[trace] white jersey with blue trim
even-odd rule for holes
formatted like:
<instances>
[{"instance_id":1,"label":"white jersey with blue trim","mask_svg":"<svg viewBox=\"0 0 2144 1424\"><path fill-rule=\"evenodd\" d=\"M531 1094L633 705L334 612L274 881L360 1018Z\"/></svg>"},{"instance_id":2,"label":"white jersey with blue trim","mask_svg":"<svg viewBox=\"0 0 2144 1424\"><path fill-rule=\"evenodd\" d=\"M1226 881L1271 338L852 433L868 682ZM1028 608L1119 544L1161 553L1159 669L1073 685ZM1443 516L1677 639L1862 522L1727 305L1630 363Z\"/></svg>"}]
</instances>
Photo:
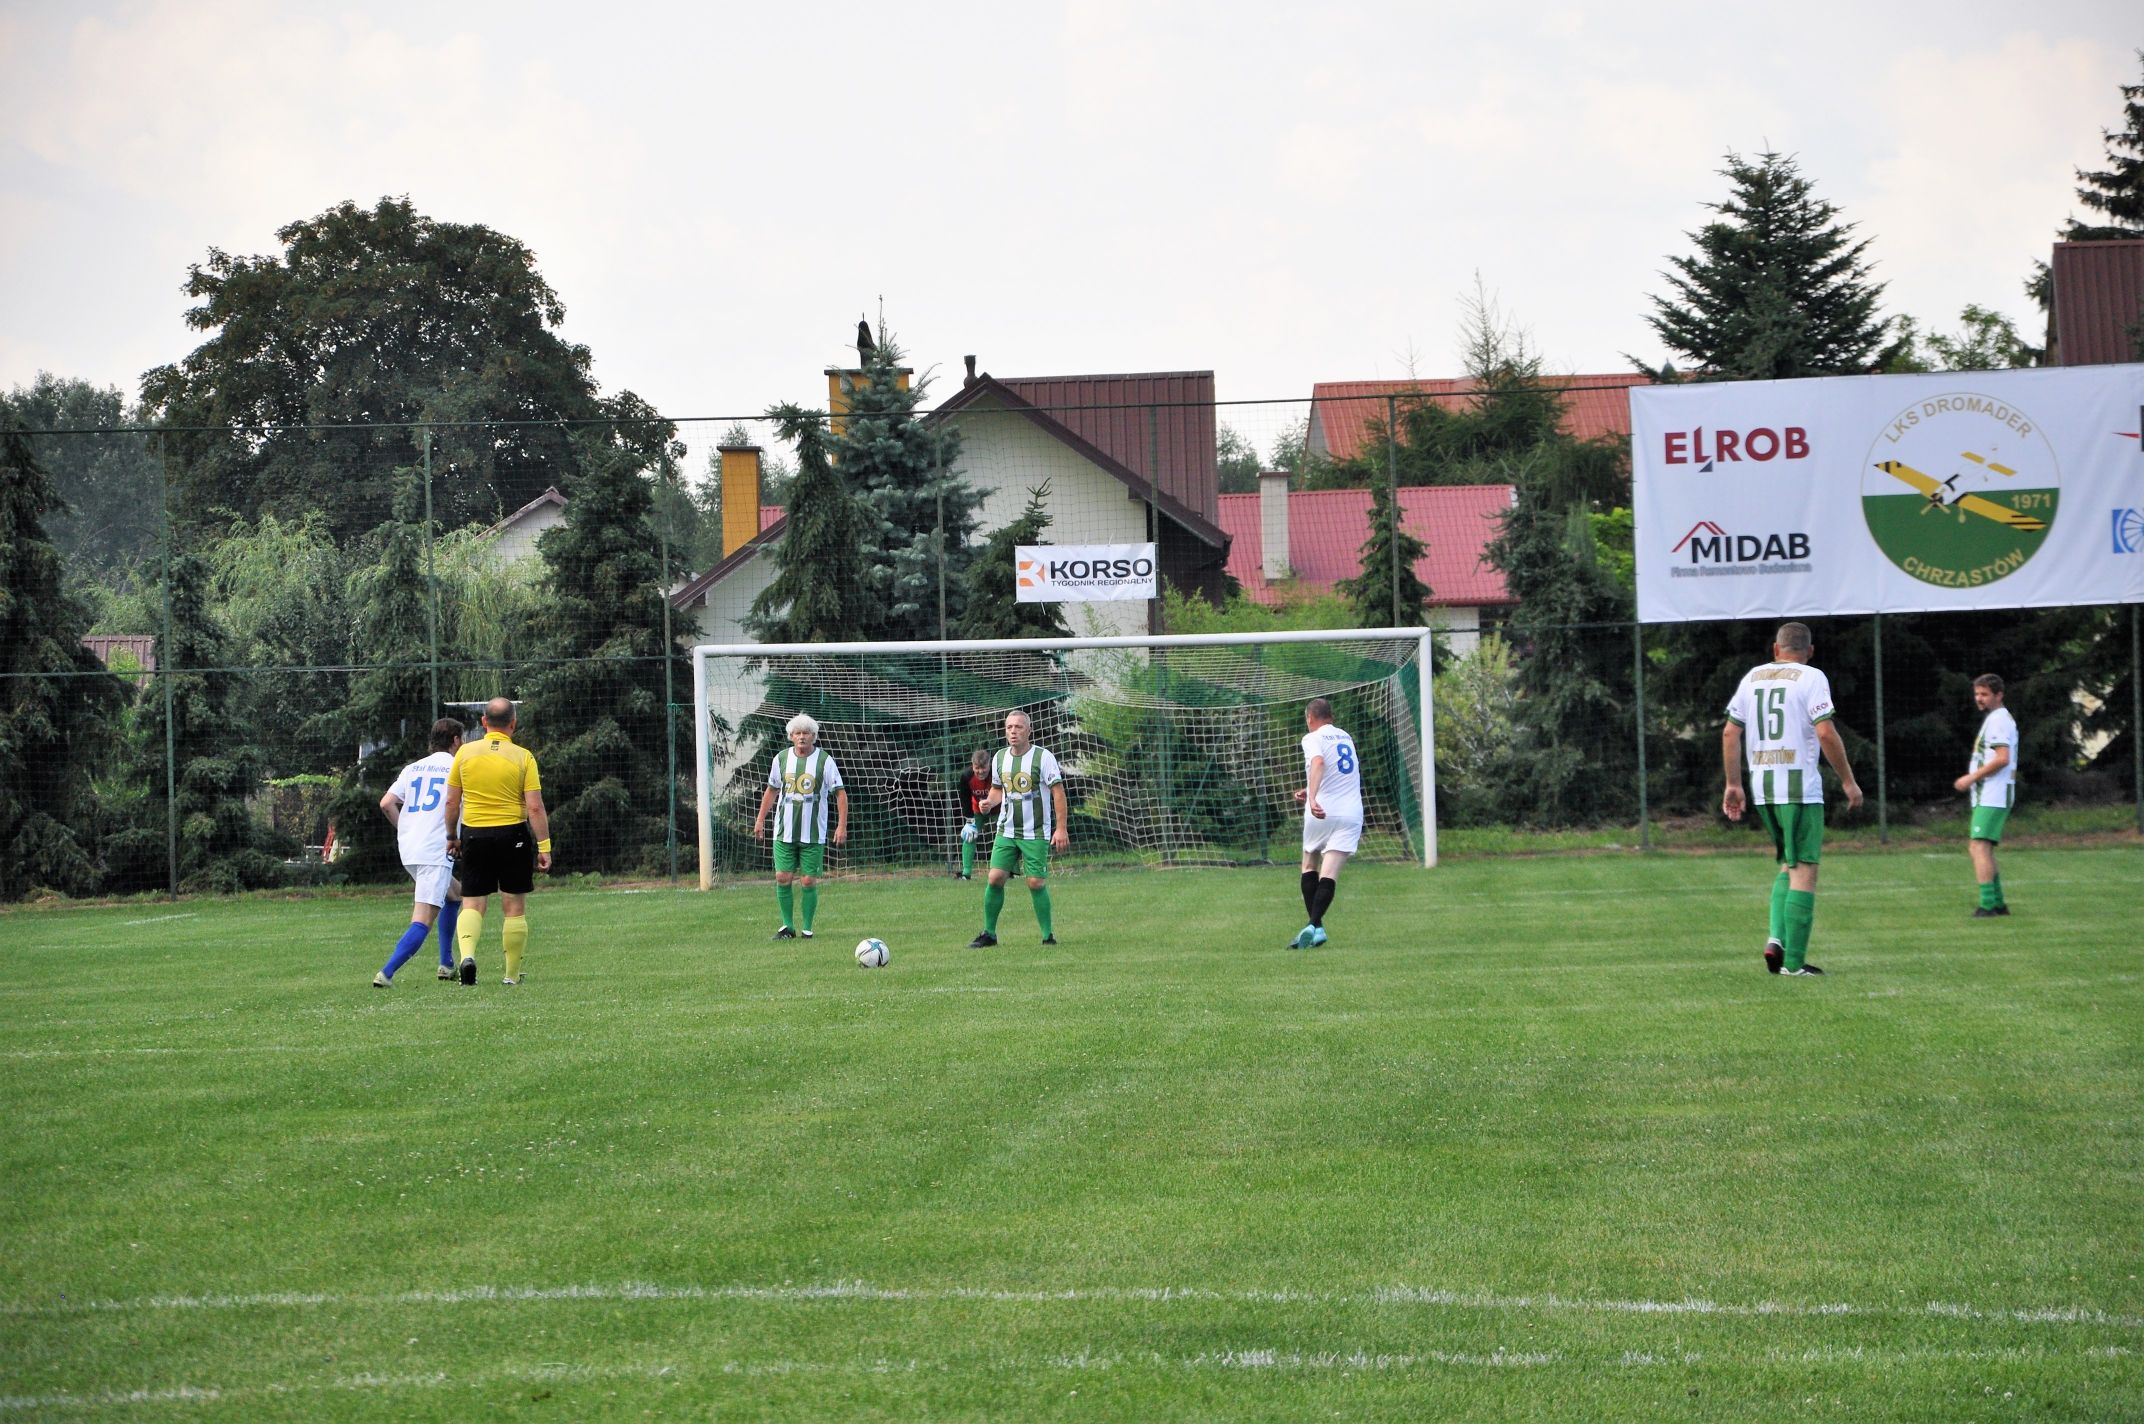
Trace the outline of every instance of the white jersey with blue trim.
<instances>
[{"instance_id":1,"label":"white jersey with blue trim","mask_svg":"<svg viewBox=\"0 0 2144 1424\"><path fill-rule=\"evenodd\" d=\"M1362 816L1361 768L1359 754L1350 734L1333 723L1327 723L1305 734L1301 743L1304 758L1306 782L1312 760L1323 758L1323 772L1314 797L1329 816L1359 820Z\"/></svg>"},{"instance_id":2,"label":"white jersey with blue trim","mask_svg":"<svg viewBox=\"0 0 2144 1424\"><path fill-rule=\"evenodd\" d=\"M448 829L445 823L444 791L455 756L450 752L436 752L402 768L392 788L402 804L396 825L399 855L406 866L447 864Z\"/></svg>"}]
</instances>

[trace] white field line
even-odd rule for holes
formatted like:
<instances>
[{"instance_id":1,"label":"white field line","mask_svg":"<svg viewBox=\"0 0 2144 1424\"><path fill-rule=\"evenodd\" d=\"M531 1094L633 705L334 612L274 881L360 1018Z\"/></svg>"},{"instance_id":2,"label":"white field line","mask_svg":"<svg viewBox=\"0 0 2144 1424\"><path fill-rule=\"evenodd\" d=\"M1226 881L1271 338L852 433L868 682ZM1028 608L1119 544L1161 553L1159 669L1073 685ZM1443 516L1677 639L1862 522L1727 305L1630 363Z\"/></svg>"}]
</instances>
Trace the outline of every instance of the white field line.
<instances>
[{"instance_id":1,"label":"white field line","mask_svg":"<svg viewBox=\"0 0 2144 1424\"><path fill-rule=\"evenodd\" d=\"M1442 1369L1534 1369L1565 1365L1588 1371L1603 1365L1626 1369L1687 1368L1706 1363L1709 1356L1699 1351L1624 1351L1614 1358L1588 1359L1557 1352L1452 1352L1437 1350L1390 1352L1248 1348L1180 1356L1082 1352L1044 1357L992 1356L979 1361L936 1359L817 1361L778 1358L699 1360L689 1365L542 1364L494 1367L459 1375L443 1371L418 1374L363 1373L307 1382L278 1381L248 1386L183 1385L144 1390L0 1395L0 1413L191 1403L235 1403L251 1398L334 1393L381 1393L530 1384L566 1384L637 1380L690 1384L725 1377L948 1375L958 1373L1057 1372L1083 1375L1131 1368L1186 1374L1205 1371L1373 1374ZM2055 1363L2080 1358L2064 1352L2014 1347L1988 1349L1819 1347L1793 1351L1774 1347L1758 1357L1773 1363L1895 1366L1918 1363ZM2086 1361L2115 1361L2135 1354L2125 1347L2095 1347L2081 1352Z\"/></svg>"},{"instance_id":2,"label":"white field line","mask_svg":"<svg viewBox=\"0 0 2144 1424\"><path fill-rule=\"evenodd\" d=\"M124 927L134 927L197 918L200 912L183 912L127 921L123 922Z\"/></svg>"},{"instance_id":3,"label":"white field line","mask_svg":"<svg viewBox=\"0 0 2144 1424\"><path fill-rule=\"evenodd\" d=\"M2144 1331L2144 1316L2117 1314L2086 1307L1982 1307L1950 1302L1931 1302L1918 1309L1853 1305L1849 1303L1721 1302L1698 1298L1663 1300L1570 1297L1551 1293L1509 1295L1418 1287L1388 1287L1360 1293L1275 1290L1218 1290L1194 1287L1080 1287L1016 1290L975 1287L883 1287L856 1280L821 1284L769 1286L630 1283L544 1287L480 1286L373 1294L294 1292L154 1296L45 1303L0 1301L0 1316L36 1316L120 1312L204 1311L328 1307L393 1307L570 1301L617 1303L684 1301L794 1303L841 1301L920 1303L974 1301L1003 1304L1138 1303L1310 1304L1337 1307L1424 1307L1503 1312L1578 1313L1681 1317L1767 1317L1940 1318L2003 1323L2091 1326Z\"/></svg>"},{"instance_id":4,"label":"white field line","mask_svg":"<svg viewBox=\"0 0 2144 1424\"><path fill-rule=\"evenodd\" d=\"M9 1050L0 1053L0 1059L11 1060L129 1056L162 1056L186 1054L315 1054L332 1052L352 1045L229 1044L195 1046ZM447 1040L396 1045L397 1050L446 1046Z\"/></svg>"}]
</instances>

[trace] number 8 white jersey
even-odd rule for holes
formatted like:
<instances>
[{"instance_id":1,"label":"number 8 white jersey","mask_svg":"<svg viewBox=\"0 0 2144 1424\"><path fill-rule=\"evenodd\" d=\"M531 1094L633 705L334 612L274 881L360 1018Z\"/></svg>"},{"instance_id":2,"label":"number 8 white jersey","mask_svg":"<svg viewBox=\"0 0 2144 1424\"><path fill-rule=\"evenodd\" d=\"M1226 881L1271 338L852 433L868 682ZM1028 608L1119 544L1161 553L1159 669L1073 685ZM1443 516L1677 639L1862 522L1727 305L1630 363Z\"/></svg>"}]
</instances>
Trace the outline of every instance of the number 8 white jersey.
<instances>
[{"instance_id":1,"label":"number 8 white jersey","mask_svg":"<svg viewBox=\"0 0 2144 1424\"><path fill-rule=\"evenodd\" d=\"M1360 821L1363 815L1359 755L1350 734L1333 723L1328 723L1308 733L1301 742L1305 765L1306 783L1310 764L1315 758L1323 757L1324 767L1315 797L1329 818Z\"/></svg>"},{"instance_id":2,"label":"number 8 white jersey","mask_svg":"<svg viewBox=\"0 0 2144 1424\"><path fill-rule=\"evenodd\" d=\"M1744 676L1726 710L1726 715L1744 729L1751 804L1822 804L1824 798L1816 727L1835 713L1827 675L1805 663L1775 662L1757 666Z\"/></svg>"}]
</instances>

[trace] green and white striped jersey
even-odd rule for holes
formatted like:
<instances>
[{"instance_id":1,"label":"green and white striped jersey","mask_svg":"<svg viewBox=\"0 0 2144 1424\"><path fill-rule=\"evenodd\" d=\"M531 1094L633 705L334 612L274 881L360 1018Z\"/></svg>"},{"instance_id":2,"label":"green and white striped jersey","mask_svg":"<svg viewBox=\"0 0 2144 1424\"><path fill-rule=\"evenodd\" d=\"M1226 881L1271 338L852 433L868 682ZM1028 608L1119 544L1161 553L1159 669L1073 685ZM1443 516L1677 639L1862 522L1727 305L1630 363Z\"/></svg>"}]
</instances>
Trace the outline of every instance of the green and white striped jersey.
<instances>
[{"instance_id":1,"label":"green and white striped jersey","mask_svg":"<svg viewBox=\"0 0 2144 1424\"><path fill-rule=\"evenodd\" d=\"M830 829L828 813L832 794L844 785L838 766L823 748L800 758L792 748L778 753L771 764L767 785L780 793L774 813L774 839L804 845L826 843Z\"/></svg>"},{"instance_id":2,"label":"green and white striped jersey","mask_svg":"<svg viewBox=\"0 0 2144 1424\"><path fill-rule=\"evenodd\" d=\"M2018 758L2018 731L2014 718L2006 708L1999 707L1987 713L1974 744L1969 771L1978 771L1997 747L2009 748L2009 760L2003 768L1969 787L1969 805L1976 807L1993 807L2007 809L2014 807Z\"/></svg>"},{"instance_id":3,"label":"green and white striped jersey","mask_svg":"<svg viewBox=\"0 0 2144 1424\"><path fill-rule=\"evenodd\" d=\"M1746 673L1726 709L1726 715L1744 729L1751 804L1824 803L1817 725L1835 715L1827 675L1806 663L1768 662Z\"/></svg>"},{"instance_id":4,"label":"green and white striped jersey","mask_svg":"<svg viewBox=\"0 0 2144 1424\"><path fill-rule=\"evenodd\" d=\"M1004 790L996 832L1014 839L1049 839L1056 830L1054 800L1048 789L1062 782L1062 773L1054 754L1039 746L1031 746L1025 754L1016 758L1008 747L997 752L991 764L991 784Z\"/></svg>"}]
</instances>

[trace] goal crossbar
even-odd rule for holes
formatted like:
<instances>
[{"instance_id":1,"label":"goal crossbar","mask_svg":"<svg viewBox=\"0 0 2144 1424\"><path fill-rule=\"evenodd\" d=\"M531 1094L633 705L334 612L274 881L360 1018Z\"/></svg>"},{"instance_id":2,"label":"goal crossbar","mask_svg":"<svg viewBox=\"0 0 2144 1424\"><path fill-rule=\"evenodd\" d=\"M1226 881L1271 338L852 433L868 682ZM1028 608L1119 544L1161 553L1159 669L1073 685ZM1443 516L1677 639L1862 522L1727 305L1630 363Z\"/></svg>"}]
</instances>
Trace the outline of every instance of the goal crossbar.
<instances>
[{"instance_id":1,"label":"goal crossbar","mask_svg":"<svg viewBox=\"0 0 2144 1424\"><path fill-rule=\"evenodd\" d=\"M1422 865L1433 869L1438 861L1435 798L1432 633L1427 627L1390 627L1234 633L879 642L700 644L691 649L695 718L697 830L700 889L713 888L713 798L709 723L708 661L716 657L771 658L786 656L860 656L975 653L1066 653L1084 650L1178 648L1376 641L1414 641L1418 646L1416 665L1420 709L1419 748L1421 771Z\"/></svg>"}]
</instances>

